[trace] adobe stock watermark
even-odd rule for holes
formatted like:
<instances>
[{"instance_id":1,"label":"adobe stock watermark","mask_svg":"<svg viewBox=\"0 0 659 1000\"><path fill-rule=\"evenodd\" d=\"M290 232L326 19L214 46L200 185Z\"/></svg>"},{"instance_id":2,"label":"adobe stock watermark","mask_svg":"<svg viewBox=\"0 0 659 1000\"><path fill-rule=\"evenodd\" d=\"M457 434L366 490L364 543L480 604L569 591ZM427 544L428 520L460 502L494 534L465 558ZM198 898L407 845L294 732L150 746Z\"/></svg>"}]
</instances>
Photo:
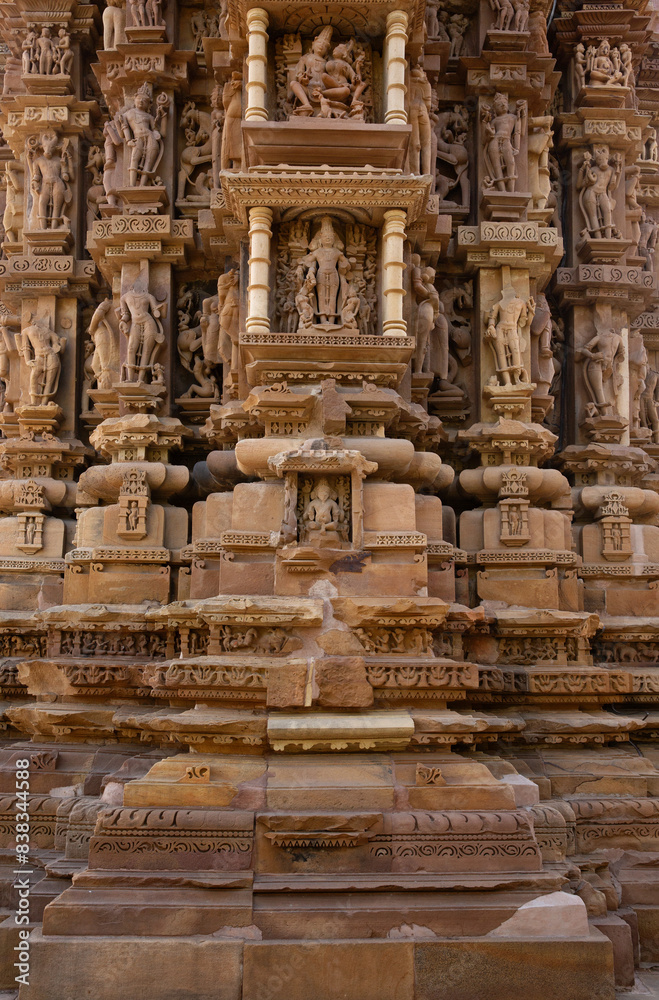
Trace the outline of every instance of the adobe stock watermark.
<instances>
[{"instance_id":1,"label":"adobe stock watermark","mask_svg":"<svg viewBox=\"0 0 659 1000\"><path fill-rule=\"evenodd\" d=\"M30 962L29 930L25 928L30 922L30 876L33 872L29 861L30 844L29 791L30 784L29 759L19 758L15 763L16 818L15 825L15 852L17 868L12 872L16 877L13 886L18 895L18 901L14 921L19 927L19 943L13 948L18 960L12 964L19 970L14 982L29 986Z\"/></svg>"}]
</instances>

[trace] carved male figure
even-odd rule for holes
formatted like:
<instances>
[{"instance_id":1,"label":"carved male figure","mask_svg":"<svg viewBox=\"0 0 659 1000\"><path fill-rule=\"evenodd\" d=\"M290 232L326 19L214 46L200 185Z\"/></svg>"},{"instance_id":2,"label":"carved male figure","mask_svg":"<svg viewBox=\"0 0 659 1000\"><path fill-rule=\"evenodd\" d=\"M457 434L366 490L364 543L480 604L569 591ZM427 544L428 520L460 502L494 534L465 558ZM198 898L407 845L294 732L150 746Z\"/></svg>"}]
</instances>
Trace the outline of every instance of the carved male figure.
<instances>
[{"instance_id":1,"label":"carved male figure","mask_svg":"<svg viewBox=\"0 0 659 1000\"><path fill-rule=\"evenodd\" d=\"M17 345L19 352L30 371L29 384L30 399L32 404L41 404L47 402L57 391L61 369L61 355L66 343L66 338L57 336L46 319L33 317L28 313L28 323L17 336Z\"/></svg>"},{"instance_id":2,"label":"carved male figure","mask_svg":"<svg viewBox=\"0 0 659 1000\"><path fill-rule=\"evenodd\" d=\"M339 291L342 299L346 297L347 281L351 263L343 252L343 242L335 231L330 216L323 216L320 231L311 241L309 245L310 252L300 259L299 263L309 268L315 277L315 313L318 317L318 322L336 325L340 314L338 307Z\"/></svg>"},{"instance_id":3,"label":"carved male figure","mask_svg":"<svg viewBox=\"0 0 659 1000\"><path fill-rule=\"evenodd\" d=\"M509 385L528 383L529 378L523 363L523 351L524 347L522 332L532 320L535 310L535 304L532 298L526 301L517 294L511 283L504 285L500 301L494 304L488 315L485 336L493 351L496 371L500 379L500 384Z\"/></svg>"},{"instance_id":4,"label":"carved male figure","mask_svg":"<svg viewBox=\"0 0 659 1000\"><path fill-rule=\"evenodd\" d=\"M59 139L56 133L48 131L40 136L42 155L38 155L34 144L27 154L31 173L31 186L35 200L37 228L42 229L55 229L64 227L68 221L64 216L64 207L70 203L72 196L70 182L73 178L73 170L68 138L64 140L60 154L55 154Z\"/></svg>"},{"instance_id":5,"label":"carved male figure","mask_svg":"<svg viewBox=\"0 0 659 1000\"><path fill-rule=\"evenodd\" d=\"M345 514L336 500L332 498L332 490L327 480L323 478L319 482L311 494L310 499L304 510L302 517L303 524L307 531L313 532L317 531L323 536L329 531L345 532Z\"/></svg>"},{"instance_id":6,"label":"carved male figure","mask_svg":"<svg viewBox=\"0 0 659 1000\"><path fill-rule=\"evenodd\" d=\"M164 332L160 321L161 307L153 295L146 291L133 290L124 294L121 299L119 310L120 322L120 331L128 338L125 367L126 381L138 381L143 379L149 371L153 375L153 366L164 339Z\"/></svg>"},{"instance_id":7,"label":"carved male figure","mask_svg":"<svg viewBox=\"0 0 659 1000\"><path fill-rule=\"evenodd\" d=\"M134 106L122 112L119 116L119 122L123 139L129 151L128 180L129 187L146 186L154 182L155 172L163 152L163 142L159 127L167 112L168 100L164 95L160 95L155 116L151 114L151 91L148 84L143 84L137 92L134 99Z\"/></svg>"}]
</instances>

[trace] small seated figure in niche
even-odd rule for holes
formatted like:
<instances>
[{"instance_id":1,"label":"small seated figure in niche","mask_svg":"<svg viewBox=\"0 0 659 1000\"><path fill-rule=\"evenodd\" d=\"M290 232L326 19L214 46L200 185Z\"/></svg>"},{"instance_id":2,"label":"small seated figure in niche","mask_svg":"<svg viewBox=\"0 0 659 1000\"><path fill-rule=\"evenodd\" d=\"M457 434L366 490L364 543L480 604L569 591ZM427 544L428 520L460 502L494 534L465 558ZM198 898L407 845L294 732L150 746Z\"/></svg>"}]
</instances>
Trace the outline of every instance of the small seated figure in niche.
<instances>
[{"instance_id":1,"label":"small seated figure in niche","mask_svg":"<svg viewBox=\"0 0 659 1000\"><path fill-rule=\"evenodd\" d=\"M345 522L345 515L338 502L333 497L333 491L327 479L323 478L318 483L310 495L310 499L302 514L302 522L308 539L311 540L317 531L319 537L315 539L321 544L328 533L336 531L344 540L347 536L347 526Z\"/></svg>"}]
</instances>

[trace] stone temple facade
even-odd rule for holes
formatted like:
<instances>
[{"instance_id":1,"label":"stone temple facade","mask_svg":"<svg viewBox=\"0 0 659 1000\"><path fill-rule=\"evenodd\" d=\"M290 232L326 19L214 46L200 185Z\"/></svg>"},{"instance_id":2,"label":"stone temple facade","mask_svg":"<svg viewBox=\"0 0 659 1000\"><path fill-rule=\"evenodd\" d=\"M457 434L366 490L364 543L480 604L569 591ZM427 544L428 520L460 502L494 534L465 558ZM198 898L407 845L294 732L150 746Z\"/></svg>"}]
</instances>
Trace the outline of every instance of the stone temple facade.
<instances>
[{"instance_id":1,"label":"stone temple facade","mask_svg":"<svg viewBox=\"0 0 659 1000\"><path fill-rule=\"evenodd\" d=\"M31 966L19 1000L511 1000L611 1000L640 964L659 961L659 314L659 18L648 0L262 0L106 0L3 0L0 6L2 233L0 279L0 989L16 990L18 941ZM16 853L25 839L17 775L29 770L29 916L22 939Z\"/></svg>"}]
</instances>

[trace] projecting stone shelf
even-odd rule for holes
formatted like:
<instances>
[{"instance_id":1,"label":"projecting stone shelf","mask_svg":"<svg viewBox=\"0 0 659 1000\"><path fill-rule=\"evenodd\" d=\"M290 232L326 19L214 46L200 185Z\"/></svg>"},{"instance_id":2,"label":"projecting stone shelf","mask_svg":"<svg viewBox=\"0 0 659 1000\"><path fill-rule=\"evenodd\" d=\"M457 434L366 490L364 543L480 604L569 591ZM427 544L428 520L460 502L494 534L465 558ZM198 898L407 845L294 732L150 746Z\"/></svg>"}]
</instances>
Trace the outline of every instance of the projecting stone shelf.
<instances>
[{"instance_id":1,"label":"projecting stone shelf","mask_svg":"<svg viewBox=\"0 0 659 1000\"><path fill-rule=\"evenodd\" d=\"M407 337L364 336L337 328L335 332L313 330L291 334L273 332L261 334L241 333L239 343L247 363L246 368L249 384L254 386L287 379L296 382L318 381L330 377L347 384L360 384L363 380L386 386L396 386L403 377L414 348L414 339Z\"/></svg>"},{"instance_id":2,"label":"projecting stone shelf","mask_svg":"<svg viewBox=\"0 0 659 1000\"><path fill-rule=\"evenodd\" d=\"M339 204L362 221L377 225L381 224L385 211L396 208L407 210L409 223L421 215L427 203L432 181L431 175L413 176L396 169L375 169L371 167L335 167L324 164L310 167L290 166L284 163L277 166L255 166L247 172L222 171L221 176L222 191L228 208L241 222L246 223L248 208L265 205L273 209L300 208L320 208Z\"/></svg>"},{"instance_id":3,"label":"projecting stone shelf","mask_svg":"<svg viewBox=\"0 0 659 1000\"><path fill-rule=\"evenodd\" d=\"M256 166L319 166L330 163L352 167L384 169L403 169L412 128L408 125L368 124L347 119L297 118L284 122L243 121L242 125L246 164L248 168Z\"/></svg>"}]
</instances>

